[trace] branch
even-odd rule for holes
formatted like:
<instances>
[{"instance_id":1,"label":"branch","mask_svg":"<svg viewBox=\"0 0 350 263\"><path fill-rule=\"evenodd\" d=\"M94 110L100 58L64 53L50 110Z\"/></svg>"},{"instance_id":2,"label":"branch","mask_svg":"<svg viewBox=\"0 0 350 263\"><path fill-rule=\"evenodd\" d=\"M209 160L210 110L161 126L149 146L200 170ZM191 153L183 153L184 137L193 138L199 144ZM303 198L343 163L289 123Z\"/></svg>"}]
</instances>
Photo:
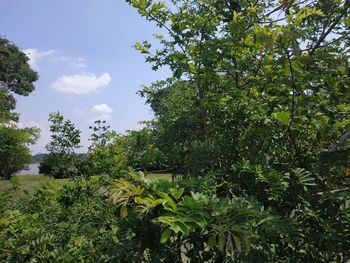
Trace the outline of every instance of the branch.
<instances>
[{"instance_id":1,"label":"branch","mask_svg":"<svg viewBox=\"0 0 350 263\"><path fill-rule=\"evenodd\" d=\"M346 32L346 33L342 35L338 38L332 40L332 41L325 43L327 44L321 45L317 48L323 48L331 45L341 40L346 37L350 34L350 32ZM301 52L309 52L314 48L304 48L306 49L302 49Z\"/></svg>"},{"instance_id":2,"label":"branch","mask_svg":"<svg viewBox=\"0 0 350 263\"><path fill-rule=\"evenodd\" d=\"M343 134L337 141L338 142L330 146L328 151L330 151L331 152L336 150L336 149L344 144L349 137L350 139L350 130L349 130Z\"/></svg>"},{"instance_id":3,"label":"branch","mask_svg":"<svg viewBox=\"0 0 350 263\"><path fill-rule=\"evenodd\" d=\"M340 192L342 192L350 190L350 187L346 187L348 188L344 188L327 191L321 192L316 193L316 195L323 196L327 194L332 194Z\"/></svg>"},{"instance_id":4,"label":"branch","mask_svg":"<svg viewBox=\"0 0 350 263\"><path fill-rule=\"evenodd\" d=\"M328 30L323 33L315 45L311 50L309 53L310 56L314 54L316 50L317 49L319 48L321 44L325 39L331 32L334 28L347 13L347 11L350 5L350 0L345 0L344 9L343 11L338 17L331 25L328 29Z\"/></svg>"},{"instance_id":5,"label":"branch","mask_svg":"<svg viewBox=\"0 0 350 263\"><path fill-rule=\"evenodd\" d=\"M293 145L293 147L295 151L295 156L300 165L302 164L300 153L300 149L297 144L295 138L291 129L292 124L294 120L295 111L296 105L296 84L295 75L291 59L291 56L288 51L286 47L285 50L287 58L289 64L290 76L291 80L292 96L291 110L291 114L287 129L288 133Z\"/></svg>"}]
</instances>

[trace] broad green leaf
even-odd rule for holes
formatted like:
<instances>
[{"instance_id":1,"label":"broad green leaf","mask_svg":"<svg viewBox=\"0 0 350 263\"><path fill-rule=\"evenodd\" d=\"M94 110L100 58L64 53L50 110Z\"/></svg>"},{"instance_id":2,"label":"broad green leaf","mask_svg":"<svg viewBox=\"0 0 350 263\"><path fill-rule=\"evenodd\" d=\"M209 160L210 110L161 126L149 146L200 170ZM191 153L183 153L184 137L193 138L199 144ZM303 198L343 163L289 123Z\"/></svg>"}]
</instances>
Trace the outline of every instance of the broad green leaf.
<instances>
[{"instance_id":1,"label":"broad green leaf","mask_svg":"<svg viewBox=\"0 0 350 263\"><path fill-rule=\"evenodd\" d=\"M290 113L285 111L278 111L280 112L276 112L272 114L272 117L280 122L285 125L287 125L289 121L290 115Z\"/></svg>"}]
</instances>

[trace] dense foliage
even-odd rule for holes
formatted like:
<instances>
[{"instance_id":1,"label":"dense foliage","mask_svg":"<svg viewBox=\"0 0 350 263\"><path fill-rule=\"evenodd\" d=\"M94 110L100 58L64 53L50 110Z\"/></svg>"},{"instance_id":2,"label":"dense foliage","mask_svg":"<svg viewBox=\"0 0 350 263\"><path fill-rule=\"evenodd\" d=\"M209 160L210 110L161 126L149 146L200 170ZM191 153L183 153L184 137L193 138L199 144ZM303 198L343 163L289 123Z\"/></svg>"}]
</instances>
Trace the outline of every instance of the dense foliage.
<instances>
[{"instance_id":1,"label":"dense foliage","mask_svg":"<svg viewBox=\"0 0 350 263\"><path fill-rule=\"evenodd\" d=\"M15 109L16 101L13 94L16 94L24 96L28 96L35 88L33 84L38 78L37 72L33 71L28 64L29 58L22 52L16 46L6 39L0 37L0 121L4 116L8 118L9 111Z\"/></svg>"},{"instance_id":2,"label":"dense foliage","mask_svg":"<svg viewBox=\"0 0 350 263\"><path fill-rule=\"evenodd\" d=\"M42 162L40 162L39 173L44 174L51 176L55 178L69 178L78 175L79 159L75 153L75 149L79 147L80 141L80 135L81 131L75 128L74 124L69 120L64 120L64 116L58 112L56 113L50 113L49 120L51 122L50 126L50 130L52 133L51 138L51 142L47 145L47 149L49 152L49 154L45 155Z\"/></svg>"},{"instance_id":3,"label":"dense foliage","mask_svg":"<svg viewBox=\"0 0 350 263\"><path fill-rule=\"evenodd\" d=\"M157 171L167 169L167 161L165 155L155 144L154 131L149 127L145 127L138 131L128 131L123 135L110 130L105 121L98 120L89 128L93 130L90 140L92 143L89 149L86 162L90 164L90 168L91 174L101 174L114 175L122 173L128 170L128 167L132 167L136 170L142 170L147 174L148 171Z\"/></svg>"},{"instance_id":4,"label":"dense foliage","mask_svg":"<svg viewBox=\"0 0 350 263\"><path fill-rule=\"evenodd\" d=\"M10 179L15 173L23 169L26 164L30 164L32 160L30 152L28 145L34 142L38 138L39 134L39 130L35 128L31 128L19 129L15 125L9 126L11 125L3 126L0 123L0 176L6 179Z\"/></svg>"},{"instance_id":5,"label":"dense foliage","mask_svg":"<svg viewBox=\"0 0 350 263\"><path fill-rule=\"evenodd\" d=\"M36 127L20 129L17 124L19 118L19 114L12 111L16 106L16 101L14 94L26 96L35 89L33 82L38 79L38 74L29 67L28 61L28 57L22 52L16 46L6 39L0 37L0 176L6 179L10 179L14 174L24 168L25 165L31 163L31 156L28 146L36 141L39 135L39 131Z\"/></svg>"},{"instance_id":6,"label":"dense foliage","mask_svg":"<svg viewBox=\"0 0 350 263\"><path fill-rule=\"evenodd\" d=\"M21 200L15 204L5 206L1 212L0 225L0 262L116 262L120 251L120 244L118 232L118 219L113 212L113 207L108 205L103 194L106 182L79 179L64 185L62 189L52 182L43 186L31 196Z\"/></svg>"},{"instance_id":7,"label":"dense foliage","mask_svg":"<svg viewBox=\"0 0 350 263\"><path fill-rule=\"evenodd\" d=\"M349 166L350 108L349 25L350 1L251 1L173 0L169 6L150 0L128 0L141 15L158 26L166 34L154 36L161 42L155 50L147 40L134 45L144 55L154 70L167 65L174 75L140 91L155 112L156 118L153 123L155 143L174 170L188 178L200 178L210 176L210 193L191 189L192 193L178 197L171 194L171 190L149 189L133 184L117 181L115 202L121 209L122 215L129 208L142 218L151 216L150 223L162 225L163 237L173 236L167 243L180 253L188 246L188 257L195 262L240 260L244 262L273 262L277 261L326 262L334 260L345 262L349 259L349 213L350 187ZM251 218L243 215L254 204L271 212L267 218L278 218L287 224L272 223L272 231L248 227ZM208 239L218 221L223 234L221 238ZM181 208L168 208L165 193ZM187 211L181 204L196 201L201 203ZM214 213L216 207L224 206L228 214ZM236 223L235 216L243 219L244 227ZM262 224L269 221L253 215ZM216 255L214 244L222 244ZM244 233L234 234L237 229L248 230ZM199 215L192 214L196 206L200 211ZM248 243L246 252L241 248ZM233 208L235 217L229 213ZM201 223L195 222L197 215Z\"/></svg>"},{"instance_id":8,"label":"dense foliage","mask_svg":"<svg viewBox=\"0 0 350 263\"><path fill-rule=\"evenodd\" d=\"M135 44L135 48L144 54L155 70L167 65L173 74L168 79L156 82L140 91L154 111L156 118L140 131L131 131L124 135L117 134L98 120L93 128L92 145L85 164L73 181L61 190L40 190L27 202L2 206L0 232L0 241L8 240L1 249L5 252L0 259L11 261L134 262L348 262L350 258L350 100L349 33L350 21L348 0L311 1L260 1L172 0L169 6L150 0L127 0L147 20L154 22L165 34L155 36L161 43L155 51L148 41ZM165 167L184 177L173 182L147 180L147 170ZM57 136L55 145L74 145L64 136ZM127 165L143 171L126 173ZM88 177L89 173L101 175L97 181Z\"/></svg>"}]
</instances>

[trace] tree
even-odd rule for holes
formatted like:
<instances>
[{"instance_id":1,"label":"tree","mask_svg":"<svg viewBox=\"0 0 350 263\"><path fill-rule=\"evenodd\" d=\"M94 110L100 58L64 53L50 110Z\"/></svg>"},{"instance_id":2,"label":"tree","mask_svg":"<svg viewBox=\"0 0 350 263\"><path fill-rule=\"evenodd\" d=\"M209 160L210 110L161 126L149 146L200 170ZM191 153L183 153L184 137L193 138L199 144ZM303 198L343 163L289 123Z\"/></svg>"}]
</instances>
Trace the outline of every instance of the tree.
<instances>
[{"instance_id":1,"label":"tree","mask_svg":"<svg viewBox=\"0 0 350 263\"><path fill-rule=\"evenodd\" d=\"M155 142L154 133L151 127L146 127L138 131L128 131L124 136L108 129L110 127L105 125L106 121L96 120L93 126L88 127L93 130L91 137L92 144L89 148L89 152L87 161L90 165L90 171L93 174L118 175L125 174L129 167L139 170L143 170L146 174L148 170L160 170L166 162L164 153L159 150Z\"/></svg>"},{"instance_id":2,"label":"tree","mask_svg":"<svg viewBox=\"0 0 350 263\"><path fill-rule=\"evenodd\" d=\"M204 142L214 159L208 168L223 167L230 168L233 162L247 156L256 160L272 155L282 157L275 161L293 160L300 166L305 166L310 155L306 156L307 149L316 148L317 140L304 140L317 133L316 123L327 108L335 115L349 111L343 109L350 96L344 94L344 88L348 86L348 58L347 51L348 18L345 14L349 8L349 1L335 1L302 3L297 2L290 6L288 2L256 1L239 4L239 11L232 11L233 1L172 1L173 7L169 8L164 4L151 1L129 1L146 19L154 22L167 33L167 37L156 35L160 42L160 48L154 51L147 41L135 44L135 48L146 55L146 61L150 62L155 70L163 66L169 66L173 73L173 77L156 84L152 92L147 95L156 101L158 93L168 90L178 82L188 83L182 87L190 87L195 95L194 104L200 117L201 133L195 136L194 140ZM270 127L273 122L264 122L274 116L286 116L288 126ZM271 148L271 144L264 142L283 132L281 143L272 143L276 148ZM306 115L308 126L298 125L302 120ZM285 150L280 155L272 154L278 148ZM346 131L345 122L336 134ZM319 75L326 77L327 82L320 82ZM297 141L309 144L299 148ZM247 144L247 151L239 144ZM329 87L329 80L335 84ZM328 70L319 70L320 66ZM257 130L262 134L256 135ZM339 104L334 102L339 99ZM247 141L248 137L253 140Z\"/></svg>"},{"instance_id":3,"label":"tree","mask_svg":"<svg viewBox=\"0 0 350 263\"><path fill-rule=\"evenodd\" d=\"M106 125L106 120L95 120L94 125L89 127L92 131L91 138L90 137L91 144L87 158L85 162L88 166L88 175L106 175L114 177L124 173L127 169L127 159L126 150L123 144L123 136L115 132L110 130L110 126Z\"/></svg>"},{"instance_id":4,"label":"tree","mask_svg":"<svg viewBox=\"0 0 350 263\"><path fill-rule=\"evenodd\" d=\"M11 111L15 109L16 101L13 94L26 96L35 89L33 82L38 79L38 74L29 67L28 62L29 58L14 45L4 38L0 38L0 176L9 179L15 173L22 169L27 164L31 163L31 157L28 145L33 143L39 138L39 129L34 127L21 129L14 123L18 121L19 115Z\"/></svg>"},{"instance_id":5,"label":"tree","mask_svg":"<svg viewBox=\"0 0 350 263\"><path fill-rule=\"evenodd\" d=\"M26 54L20 51L16 46L6 39L0 38L0 102L1 107L0 109L2 115L9 112L11 110L15 109L16 101L12 94L15 94L24 96L28 96L35 88L33 83L37 80L39 76L37 72L33 71L30 67L28 63L29 59Z\"/></svg>"},{"instance_id":6,"label":"tree","mask_svg":"<svg viewBox=\"0 0 350 263\"><path fill-rule=\"evenodd\" d=\"M260 1L173 0L168 8L164 3L148 0L128 0L142 16L153 22L165 32L164 36L156 35L161 44L154 50L149 42L136 43L135 48L144 54L154 70L167 65L174 76L145 88L141 91L154 110L156 132L164 145L173 146L170 151L191 179L209 174L213 180L214 198L228 197L231 201L238 197L248 202L252 199L262 206L277 212L279 217L295 226L288 235L275 225L273 231L280 232L280 236L269 236L270 231L260 230L253 236L251 250L244 255L240 246L244 240L235 239L236 250L232 252L232 258L245 262L263 262L296 260L301 262L314 261L326 262L337 258L344 263L349 257L349 234L348 205L350 185L349 174L350 102L349 53L349 17L350 1ZM207 234L222 229L213 241L222 244L221 249L211 254L213 262L223 262L227 251L232 249L232 238L230 234L236 231L228 222L200 230L193 230L193 234L188 234L180 215L169 218L168 212L175 209L164 205L163 232L165 236L172 236L185 247L186 242L194 241L188 247L204 248L208 243ZM145 201L144 217L151 216L158 208L149 212ZM194 259L202 263L204 251ZM207 199L192 194L193 201ZM247 203L241 207L246 211L252 206ZM136 203L142 203L141 199L135 198ZM180 98L177 105L174 98Z\"/></svg>"},{"instance_id":7,"label":"tree","mask_svg":"<svg viewBox=\"0 0 350 263\"><path fill-rule=\"evenodd\" d=\"M50 127L50 131L52 132L51 138L51 142L47 146L47 148L50 153L45 156L39 167L39 173L50 175L56 178L68 178L78 174L78 169L79 161L75 153L75 149L80 147L80 135L81 131L75 128L74 124L69 120L64 120L64 116L58 112L54 113L50 113L49 117L49 121L51 121Z\"/></svg>"},{"instance_id":8,"label":"tree","mask_svg":"<svg viewBox=\"0 0 350 263\"><path fill-rule=\"evenodd\" d=\"M19 171L23 169L26 164L30 164L32 162L31 155L28 145L32 144L36 141L39 136L40 130L36 128L30 128L20 129L14 126L12 127L0 125L0 176L6 179L10 179L12 175Z\"/></svg>"},{"instance_id":9,"label":"tree","mask_svg":"<svg viewBox=\"0 0 350 263\"><path fill-rule=\"evenodd\" d=\"M50 131L52 132L51 138L51 142L47 146L48 151L52 153L74 154L76 148L79 148L81 131L75 128L74 124L69 120L64 120L64 116L58 112L54 113L50 113L49 117L49 121L51 121L50 127Z\"/></svg>"}]
</instances>

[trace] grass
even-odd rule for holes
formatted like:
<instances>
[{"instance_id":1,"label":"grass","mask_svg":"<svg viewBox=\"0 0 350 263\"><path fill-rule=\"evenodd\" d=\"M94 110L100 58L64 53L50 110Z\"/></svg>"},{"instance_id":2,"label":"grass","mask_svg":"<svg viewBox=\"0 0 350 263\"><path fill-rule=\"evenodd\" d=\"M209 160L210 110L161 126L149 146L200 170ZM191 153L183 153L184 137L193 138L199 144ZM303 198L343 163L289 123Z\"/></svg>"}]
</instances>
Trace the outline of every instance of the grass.
<instances>
[{"instance_id":1,"label":"grass","mask_svg":"<svg viewBox=\"0 0 350 263\"><path fill-rule=\"evenodd\" d=\"M159 173L155 174L149 173L151 174L148 174L146 178L151 181L162 179L162 180L166 180L171 182L172 180L172 175L168 173Z\"/></svg>"},{"instance_id":2,"label":"grass","mask_svg":"<svg viewBox=\"0 0 350 263\"><path fill-rule=\"evenodd\" d=\"M14 186L18 186L18 189L16 191L16 198L20 198L24 196L28 193L29 194L33 192L35 188L37 188L44 183L48 182L53 181L59 185L63 185L69 180L67 179L53 179L47 176L43 175L24 175L22 176L14 176L13 179L9 180L0 180L0 192L6 191Z\"/></svg>"},{"instance_id":3,"label":"grass","mask_svg":"<svg viewBox=\"0 0 350 263\"><path fill-rule=\"evenodd\" d=\"M6 191L8 189L12 188L14 184L19 186L16 192L16 198L21 198L27 193L29 194L33 192L35 188L37 188L44 183L48 182L53 181L61 186L68 182L69 179L54 179L44 175L25 175L21 176L16 176L11 180L0 180L0 192ZM147 175L147 179L151 181L162 179L165 180L172 181L171 174L153 174L151 173Z\"/></svg>"}]
</instances>

